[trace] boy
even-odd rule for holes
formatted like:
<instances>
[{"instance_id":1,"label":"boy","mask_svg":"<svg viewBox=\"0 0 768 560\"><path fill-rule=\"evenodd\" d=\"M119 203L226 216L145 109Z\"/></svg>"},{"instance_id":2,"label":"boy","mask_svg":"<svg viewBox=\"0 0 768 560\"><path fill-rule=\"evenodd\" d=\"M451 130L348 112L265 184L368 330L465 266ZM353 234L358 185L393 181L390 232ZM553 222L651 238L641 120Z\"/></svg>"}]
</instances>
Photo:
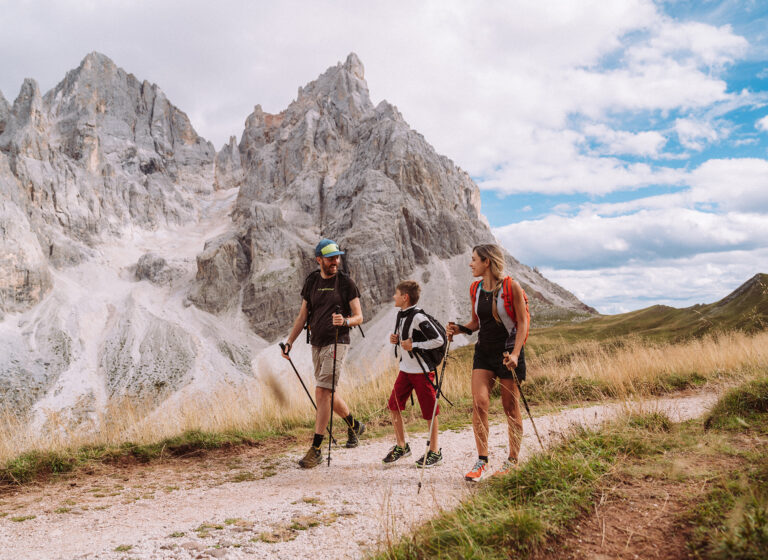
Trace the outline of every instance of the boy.
<instances>
[{"instance_id":1,"label":"boy","mask_svg":"<svg viewBox=\"0 0 768 560\"><path fill-rule=\"evenodd\" d=\"M400 459L412 455L409 445L405 440L405 432L401 414L412 391L416 392L423 418L429 423L432 419L432 412L439 413L436 407L435 371L425 372L425 363L418 353L423 350L441 347L445 342L444 338L424 313L416 307L420 296L420 285L414 281L404 281L397 285L393 299L395 307L399 309L395 333L390 335L390 343L401 347L399 354L400 362L400 370L388 402L391 417L397 443L382 461L385 466L390 466ZM416 467L430 468L438 465L442 460L441 451L438 447L438 421L435 417L430 436L430 446L427 454L416 461ZM403 332L407 327L410 332ZM398 355L397 346L394 353Z\"/></svg>"}]
</instances>

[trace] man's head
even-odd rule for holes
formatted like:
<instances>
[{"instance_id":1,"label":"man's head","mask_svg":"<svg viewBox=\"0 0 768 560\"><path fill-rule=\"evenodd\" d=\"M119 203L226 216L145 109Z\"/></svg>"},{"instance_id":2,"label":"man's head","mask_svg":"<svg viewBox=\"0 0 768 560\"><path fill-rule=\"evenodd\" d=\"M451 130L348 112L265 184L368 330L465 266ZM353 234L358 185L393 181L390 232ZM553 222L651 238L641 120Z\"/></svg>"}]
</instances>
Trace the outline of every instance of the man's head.
<instances>
[{"instance_id":1,"label":"man's head","mask_svg":"<svg viewBox=\"0 0 768 560\"><path fill-rule=\"evenodd\" d=\"M417 304L420 297L420 287L418 283L414 281L406 280L398 284L393 299L396 307L403 309Z\"/></svg>"},{"instance_id":2,"label":"man's head","mask_svg":"<svg viewBox=\"0 0 768 560\"><path fill-rule=\"evenodd\" d=\"M344 254L335 242L329 239L323 239L316 245L315 252L316 260L320 266L322 275L327 277L337 274L340 256Z\"/></svg>"}]
</instances>

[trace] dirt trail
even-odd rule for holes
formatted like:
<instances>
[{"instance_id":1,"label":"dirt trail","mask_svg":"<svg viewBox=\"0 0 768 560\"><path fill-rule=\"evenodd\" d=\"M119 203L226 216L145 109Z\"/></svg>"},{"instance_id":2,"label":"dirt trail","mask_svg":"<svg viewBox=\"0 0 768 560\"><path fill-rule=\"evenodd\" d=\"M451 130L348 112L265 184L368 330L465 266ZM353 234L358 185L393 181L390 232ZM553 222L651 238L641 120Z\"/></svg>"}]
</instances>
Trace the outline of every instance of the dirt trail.
<instances>
[{"instance_id":1,"label":"dirt trail","mask_svg":"<svg viewBox=\"0 0 768 560\"><path fill-rule=\"evenodd\" d=\"M205 460L174 461L145 468L85 478L29 488L10 497L0 498L0 559L68 558L357 558L389 539L394 539L429 512L452 507L470 491L462 477L476 459L471 427L458 431L442 432L440 442L445 459L443 465L425 472L422 493L416 496L419 471L412 465L425 446L424 433L410 439L414 454L405 464L382 470L380 461L393 443L387 439L364 442L356 449L334 448L330 469L323 465L307 472L295 466L302 448L265 460L258 450L247 450L213 466ZM717 398L710 392L688 396L650 400L640 404L607 404L574 409L536 418L536 424L546 446L565 430L575 424L594 426L619 414L628 407L664 411L676 422L700 416ZM506 455L506 426L498 424L491 427L491 466L497 467ZM539 449L529 419L525 420L521 461Z\"/></svg>"}]
</instances>

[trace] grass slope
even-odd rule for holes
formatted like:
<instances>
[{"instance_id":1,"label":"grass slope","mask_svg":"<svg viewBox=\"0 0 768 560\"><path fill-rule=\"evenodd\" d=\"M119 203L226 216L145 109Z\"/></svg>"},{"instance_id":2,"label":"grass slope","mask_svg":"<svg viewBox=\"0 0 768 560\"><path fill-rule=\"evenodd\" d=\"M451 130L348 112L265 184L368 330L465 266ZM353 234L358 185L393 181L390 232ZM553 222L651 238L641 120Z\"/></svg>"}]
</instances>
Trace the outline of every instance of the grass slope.
<instances>
[{"instance_id":1,"label":"grass slope","mask_svg":"<svg viewBox=\"0 0 768 560\"><path fill-rule=\"evenodd\" d=\"M637 336L657 342L674 342L710 333L737 330L752 333L768 328L768 274L757 274L722 300L711 304L700 304L681 309L660 305L622 314L598 317L574 324L562 324L533 331L528 345L540 353L560 344L578 342L586 340L605 341L630 336Z\"/></svg>"}]
</instances>

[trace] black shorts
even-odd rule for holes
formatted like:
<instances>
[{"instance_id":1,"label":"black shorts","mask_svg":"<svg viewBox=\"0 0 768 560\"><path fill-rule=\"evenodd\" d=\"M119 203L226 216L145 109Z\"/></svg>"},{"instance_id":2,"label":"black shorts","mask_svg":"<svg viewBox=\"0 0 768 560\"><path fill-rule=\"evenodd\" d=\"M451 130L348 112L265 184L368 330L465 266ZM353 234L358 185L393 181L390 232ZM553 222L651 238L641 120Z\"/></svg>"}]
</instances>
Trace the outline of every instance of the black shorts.
<instances>
[{"instance_id":1,"label":"black shorts","mask_svg":"<svg viewBox=\"0 0 768 560\"><path fill-rule=\"evenodd\" d=\"M504 346L494 347L490 348L482 347L476 344L473 362L473 369L480 369L492 371L495 377L502 379L509 379L513 378L512 372L503 364L503 354L505 350ZM524 352L524 347L520 352L517 368L514 369L520 382L526 379L526 366Z\"/></svg>"}]
</instances>

